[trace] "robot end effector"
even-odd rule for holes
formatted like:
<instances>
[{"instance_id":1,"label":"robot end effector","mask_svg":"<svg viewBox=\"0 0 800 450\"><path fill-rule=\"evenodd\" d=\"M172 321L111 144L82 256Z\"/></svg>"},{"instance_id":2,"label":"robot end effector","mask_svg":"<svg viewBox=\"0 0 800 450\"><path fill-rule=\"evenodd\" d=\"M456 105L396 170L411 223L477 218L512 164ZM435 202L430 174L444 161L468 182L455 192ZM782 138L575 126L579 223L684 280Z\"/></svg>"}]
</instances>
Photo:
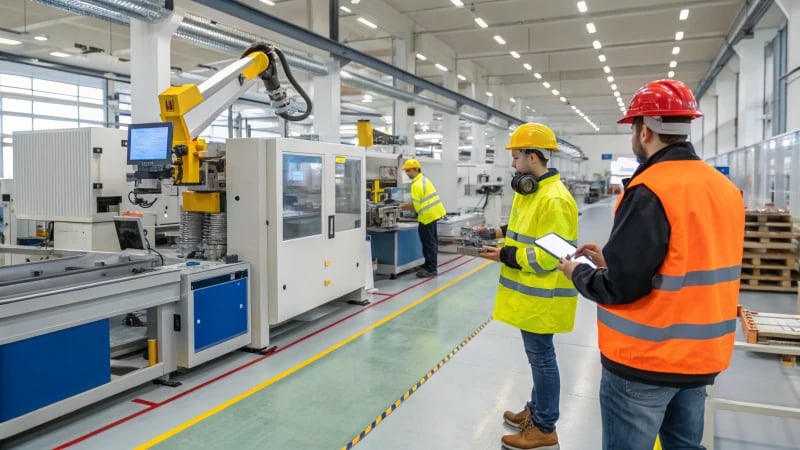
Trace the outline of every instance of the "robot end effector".
<instances>
[{"instance_id":1,"label":"robot end effector","mask_svg":"<svg viewBox=\"0 0 800 450\"><path fill-rule=\"evenodd\" d=\"M265 43L256 43L247 48L242 55L242 59L256 52L261 52L265 54L270 62L267 68L258 75L263 82L266 90L270 98L272 107L277 115L282 118L289 121L300 121L305 119L312 113L312 102L310 98L306 93L299 85L294 77L283 53L281 50ZM306 109L303 113L296 115L292 115L289 113L293 108L292 102L286 92L285 88L281 87L278 76L276 66L273 62L276 60L275 55L283 67L287 77L292 85L305 101Z\"/></svg>"}]
</instances>

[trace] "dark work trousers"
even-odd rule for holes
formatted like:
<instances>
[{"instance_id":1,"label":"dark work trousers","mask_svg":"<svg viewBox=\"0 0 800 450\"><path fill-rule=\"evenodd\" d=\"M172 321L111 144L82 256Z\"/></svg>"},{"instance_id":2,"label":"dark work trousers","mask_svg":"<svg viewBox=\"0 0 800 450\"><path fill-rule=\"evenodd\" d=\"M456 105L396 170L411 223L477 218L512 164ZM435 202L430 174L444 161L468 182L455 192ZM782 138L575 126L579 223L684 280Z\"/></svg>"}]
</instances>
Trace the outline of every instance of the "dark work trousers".
<instances>
[{"instance_id":1,"label":"dark work trousers","mask_svg":"<svg viewBox=\"0 0 800 450\"><path fill-rule=\"evenodd\" d=\"M438 239L437 234L437 220L425 225L419 222L418 226L419 236L421 241L423 254L425 261L423 268L433 273L437 272Z\"/></svg>"}]
</instances>

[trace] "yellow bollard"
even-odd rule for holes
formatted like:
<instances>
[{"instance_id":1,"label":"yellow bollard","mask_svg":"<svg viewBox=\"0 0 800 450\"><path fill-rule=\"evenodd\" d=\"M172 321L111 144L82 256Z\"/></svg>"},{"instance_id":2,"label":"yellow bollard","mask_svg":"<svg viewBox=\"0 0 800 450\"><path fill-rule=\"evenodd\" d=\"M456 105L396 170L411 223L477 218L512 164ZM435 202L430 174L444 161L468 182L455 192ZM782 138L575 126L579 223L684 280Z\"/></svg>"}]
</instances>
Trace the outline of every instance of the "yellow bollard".
<instances>
[{"instance_id":1,"label":"yellow bollard","mask_svg":"<svg viewBox=\"0 0 800 450\"><path fill-rule=\"evenodd\" d=\"M147 343L148 345L148 360L149 366L154 366L157 362L157 339L149 339Z\"/></svg>"}]
</instances>

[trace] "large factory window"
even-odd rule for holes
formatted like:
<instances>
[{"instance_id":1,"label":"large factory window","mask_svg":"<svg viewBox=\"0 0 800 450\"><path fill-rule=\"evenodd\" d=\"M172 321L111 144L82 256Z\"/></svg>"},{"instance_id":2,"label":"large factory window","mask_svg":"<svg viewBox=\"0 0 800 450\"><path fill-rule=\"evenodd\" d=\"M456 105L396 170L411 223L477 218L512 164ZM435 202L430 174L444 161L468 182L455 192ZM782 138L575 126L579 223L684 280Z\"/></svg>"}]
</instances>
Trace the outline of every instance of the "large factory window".
<instances>
[{"instance_id":1,"label":"large factory window","mask_svg":"<svg viewBox=\"0 0 800 450\"><path fill-rule=\"evenodd\" d=\"M322 176L323 164L321 156L314 156L283 154L283 241L322 234Z\"/></svg>"},{"instance_id":2,"label":"large factory window","mask_svg":"<svg viewBox=\"0 0 800 450\"><path fill-rule=\"evenodd\" d=\"M107 125L105 105L105 81L99 78L80 75L67 74L59 71L33 67L5 62L0 62L0 130L2 134L2 164L0 174L3 178L13 178L13 168L12 137L14 132L21 131L89 127L102 127Z\"/></svg>"},{"instance_id":3,"label":"large factory window","mask_svg":"<svg viewBox=\"0 0 800 450\"><path fill-rule=\"evenodd\" d=\"M343 231L360 228L361 206L362 197L360 193L362 184L361 175L361 161L354 159L348 159L344 157L336 157L335 187L336 195L336 231Z\"/></svg>"}]
</instances>

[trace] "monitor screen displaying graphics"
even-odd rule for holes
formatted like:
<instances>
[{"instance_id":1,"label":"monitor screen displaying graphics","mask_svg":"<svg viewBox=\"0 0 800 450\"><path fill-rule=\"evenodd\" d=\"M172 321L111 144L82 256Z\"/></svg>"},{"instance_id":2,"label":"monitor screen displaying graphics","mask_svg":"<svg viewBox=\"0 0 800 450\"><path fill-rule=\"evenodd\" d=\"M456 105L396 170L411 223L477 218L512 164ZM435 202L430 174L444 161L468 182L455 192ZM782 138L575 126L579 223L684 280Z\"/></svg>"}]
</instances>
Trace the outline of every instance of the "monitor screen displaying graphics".
<instances>
[{"instance_id":1,"label":"monitor screen displaying graphics","mask_svg":"<svg viewBox=\"0 0 800 450\"><path fill-rule=\"evenodd\" d=\"M114 218L114 224L119 244L121 250L131 249L144 250L148 248L145 236L144 228L140 218L136 217L119 216Z\"/></svg>"},{"instance_id":2,"label":"monitor screen displaying graphics","mask_svg":"<svg viewBox=\"0 0 800 450\"><path fill-rule=\"evenodd\" d=\"M171 164L172 143L173 135L173 124L169 122L159 122L157 123L133 124L129 125L128 132L128 144L127 163L130 165L166 165Z\"/></svg>"}]
</instances>

